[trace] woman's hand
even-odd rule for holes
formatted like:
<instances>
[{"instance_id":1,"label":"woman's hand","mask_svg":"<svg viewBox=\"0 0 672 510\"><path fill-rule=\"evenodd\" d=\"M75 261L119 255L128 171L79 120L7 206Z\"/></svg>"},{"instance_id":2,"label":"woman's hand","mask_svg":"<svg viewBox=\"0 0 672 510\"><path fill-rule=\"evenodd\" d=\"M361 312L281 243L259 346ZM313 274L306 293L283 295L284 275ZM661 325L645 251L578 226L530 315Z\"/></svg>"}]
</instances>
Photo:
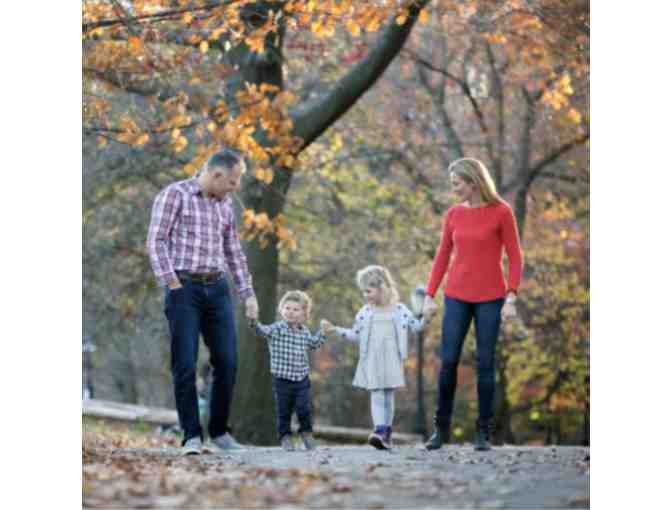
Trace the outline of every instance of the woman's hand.
<instances>
[{"instance_id":1,"label":"woman's hand","mask_svg":"<svg viewBox=\"0 0 672 510\"><path fill-rule=\"evenodd\" d=\"M432 298L428 295L426 295L424 301L423 306L422 313L426 318L427 320L431 320L436 313L438 309L437 305L434 302Z\"/></svg>"},{"instance_id":2,"label":"woman's hand","mask_svg":"<svg viewBox=\"0 0 672 510\"><path fill-rule=\"evenodd\" d=\"M515 295L509 294L502 308L501 316L502 320L506 321L514 318L517 316L517 312L515 304Z\"/></svg>"},{"instance_id":3,"label":"woman's hand","mask_svg":"<svg viewBox=\"0 0 672 510\"><path fill-rule=\"evenodd\" d=\"M332 333L335 329L335 326L327 320L323 318L320 322L320 327L323 333L326 334Z\"/></svg>"}]
</instances>

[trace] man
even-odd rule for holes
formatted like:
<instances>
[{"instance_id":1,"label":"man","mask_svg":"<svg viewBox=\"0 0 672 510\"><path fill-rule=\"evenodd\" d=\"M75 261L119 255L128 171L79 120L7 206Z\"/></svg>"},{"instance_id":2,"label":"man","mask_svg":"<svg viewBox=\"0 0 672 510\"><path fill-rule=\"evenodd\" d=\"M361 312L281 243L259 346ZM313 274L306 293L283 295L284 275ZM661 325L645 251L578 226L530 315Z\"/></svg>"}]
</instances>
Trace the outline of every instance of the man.
<instances>
[{"instance_id":1,"label":"man","mask_svg":"<svg viewBox=\"0 0 672 510\"><path fill-rule=\"evenodd\" d=\"M246 170L244 159L234 151L227 149L212 156L196 177L170 184L159 193L154 202L147 242L151 266L160 285L165 287L165 312L169 325L171 340L171 366L178 417L183 433L182 454L199 454L203 449L203 437L199 417L196 383L196 368L200 332L209 349L212 368L212 383L208 431L213 443L224 450L241 449L231 435L228 422L237 364L237 349L233 305L224 271L228 269L241 301L245 303L247 317L253 319L258 317L258 306L247 264L237 232L230 193L239 189L241 177Z\"/></svg>"}]
</instances>

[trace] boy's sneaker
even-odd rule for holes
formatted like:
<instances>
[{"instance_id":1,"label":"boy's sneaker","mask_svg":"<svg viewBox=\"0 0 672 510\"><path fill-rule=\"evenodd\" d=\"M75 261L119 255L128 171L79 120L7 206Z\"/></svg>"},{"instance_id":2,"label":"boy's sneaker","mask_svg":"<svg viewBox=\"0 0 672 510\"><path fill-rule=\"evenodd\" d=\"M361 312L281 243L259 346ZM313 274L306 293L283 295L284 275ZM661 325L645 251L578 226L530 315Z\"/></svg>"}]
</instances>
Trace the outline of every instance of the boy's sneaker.
<instances>
[{"instance_id":1,"label":"boy's sneaker","mask_svg":"<svg viewBox=\"0 0 672 510\"><path fill-rule=\"evenodd\" d=\"M316 444L312 434L307 432L300 434L300 437L304 446L306 450L313 450L316 448Z\"/></svg>"},{"instance_id":2,"label":"boy's sneaker","mask_svg":"<svg viewBox=\"0 0 672 510\"><path fill-rule=\"evenodd\" d=\"M373 432L369 435L368 442L370 445L377 449L385 449L384 442L383 444L384 426L376 426Z\"/></svg>"},{"instance_id":3,"label":"boy's sneaker","mask_svg":"<svg viewBox=\"0 0 672 510\"><path fill-rule=\"evenodd\" d=\"M220 449L225 451L244 450L245 448L241 445L240 445L228 432L224 434L212 439L212 443Z\"/></svg>"},{"instance_id":4,"label":"boy's sneaker","mask_svg":"<svg viewBox=\"0 0 672 510\"><path fill-rule=\"evenodd\" d=\"M294 451L295 447L291 437L291 435L287 434L281 438L281 446L283 450L288 451Z\"/></svg>"},{"instance_id":5,"label":"boy's sneaker","mask_svg":"<svg viewBox=\"0 0 672 510\"><path fill-rule=\"evenodd\" d=\"M201 454L202 448L202 442L200 437L196 436L187 440L181 449L181 455L196 455Z\"/></svg>"}]
</instances>

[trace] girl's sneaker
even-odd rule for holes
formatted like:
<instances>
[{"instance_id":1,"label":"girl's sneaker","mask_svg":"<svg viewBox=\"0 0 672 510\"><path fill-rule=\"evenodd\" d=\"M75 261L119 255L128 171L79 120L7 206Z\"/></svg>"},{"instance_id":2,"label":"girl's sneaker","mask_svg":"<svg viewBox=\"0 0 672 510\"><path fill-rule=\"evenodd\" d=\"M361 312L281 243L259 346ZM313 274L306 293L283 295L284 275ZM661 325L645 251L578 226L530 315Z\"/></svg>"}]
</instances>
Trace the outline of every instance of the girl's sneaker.
<instances>
[{"instance_id":1,"label":"girl's sneaker","mask_svg":"<svg viewBox=\"0 0 672 510\"><path fill-rule=\"evenodd\" d=\"M385 431L382 437L382 442L384 449L391 449L392 447L391 434L391 426L385 426Z\"/></svg>"},{"instance_id":2,"label":"girl's sneaker","mask_svg":"<svg viewBox=\"0 0 672 510\"><path fill-rule=\"evenodd\" d=\"M385 426L376 426L373 432L369 435L368 442L370 445L377 449L386 449L383 438L385 433Z\"/></svg>"}]
</instances>

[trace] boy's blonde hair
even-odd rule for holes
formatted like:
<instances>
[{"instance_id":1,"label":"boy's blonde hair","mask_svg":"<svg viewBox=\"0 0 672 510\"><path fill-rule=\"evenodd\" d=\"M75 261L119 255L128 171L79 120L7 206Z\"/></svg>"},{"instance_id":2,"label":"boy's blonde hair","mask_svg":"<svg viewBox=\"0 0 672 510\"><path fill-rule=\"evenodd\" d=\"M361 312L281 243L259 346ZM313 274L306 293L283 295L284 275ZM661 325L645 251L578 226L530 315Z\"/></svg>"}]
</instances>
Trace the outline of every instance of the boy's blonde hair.
<instances>
[{"instance_id":1,"label":"boy's blonde hair","mask_svg":"<svg viewBox=\"0 0 672 510\"><path fill-rule=\"evenodd\" d=\"M487 168L481 161L474 158L465 157L457 160L450 164L448 168L448 174L455 174L465 181L472 184L477 184L483 201L488 204L506 203L497 192L494 182L491 177Z\"/></svg>"},{"instance_id":2,"label":"boy's blonde hair","mask_svg":"<svg viewBox=\"0 0 672 510\"><path fill-rule=\"evenodd\" d=\"M368 287L382 288L383 305L396 304L399 300L399 294L394 281L389 271L384 266L370 265L357 272L356 279L357 284L361 291Z\"/></svg>"},{"instance_id":3,"label":"boy's blonde hair","mask_svg":"<svg viewBox=\"0 0 672 510\"><path fill-rule=\"evenodd\" d=\"M303 306L305 312L306 320L309 320L311 316L312 306L312 301L310 297L304 292L299 290L292 290L285 293L282 297L278 305L278 313L282 314L282 309L286 302L291 301L298 303Z\"/></svg>"}]
</instances>

